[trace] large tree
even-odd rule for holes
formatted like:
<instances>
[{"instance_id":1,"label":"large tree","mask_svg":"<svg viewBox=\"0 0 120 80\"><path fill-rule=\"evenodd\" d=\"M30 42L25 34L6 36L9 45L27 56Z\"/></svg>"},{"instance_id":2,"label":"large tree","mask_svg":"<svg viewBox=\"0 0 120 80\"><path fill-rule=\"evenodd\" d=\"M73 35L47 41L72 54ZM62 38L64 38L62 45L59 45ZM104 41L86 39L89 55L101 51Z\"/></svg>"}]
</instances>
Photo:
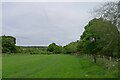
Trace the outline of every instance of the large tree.
<instances>
[{"instance_id":1,"label":"large tree","mask_svg":"<svg viewBox=\"0 0 120 80\"><path fill-rule=\"evenodd\" d=\"M80 52L88 54L92 54L94 59L94 62L96 62L96 56L97 54L109 56L120 57L119 54L118 46L119 42L118 43L120 35L119 31L118 31L116 26L111 23L113 22L105 20L102 18L96 19L96 18L92 20L88 23L89 24L85 26L85 31L84 31L82 36L81 37L81 41L80 39L79 45L78 47Z\"/></svg>"},{"instance_id":2,"label":"large tree","mask_svg":"<svg viewBox=\"0 0 120 80\"><path fill-rule=\"evenodd\" d=\"M95 16L104 18L105 19L112 21L115 25L118 25L118 18L120 18L120 1L115 1L117 2L107 2L103 4L99 7L94 9ZM119 27L118 28L119 30Z\"/></svg>"},{"instance_id":3,"label":"large tree","mask_svg":"<svg viewBox=\"0 0 120 80\"><path fill-rule=\"evenodd\" d=\"M9 53L7 52L12 53L13 53L17 51L16 44L15 46L16 42L16 38L15 38L11 36L4 36L0 37L2 38L2 53Z\"/></svg>"}]
</instances>

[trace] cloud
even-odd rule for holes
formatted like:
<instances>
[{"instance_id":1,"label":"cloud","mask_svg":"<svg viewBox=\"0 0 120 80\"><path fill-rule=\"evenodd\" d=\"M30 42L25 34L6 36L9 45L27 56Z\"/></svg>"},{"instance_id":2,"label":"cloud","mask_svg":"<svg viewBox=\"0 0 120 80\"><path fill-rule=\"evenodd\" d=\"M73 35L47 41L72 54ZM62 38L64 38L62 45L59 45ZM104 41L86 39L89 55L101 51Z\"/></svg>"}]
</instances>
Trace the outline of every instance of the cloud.
<instances>
[{"instance_id":1,"label":"cloud","mask_svg":"<svg viewBox=\"0 0 120 80\"><path fill-rule=\"evenodd\" d=\"M107 1L112 2L110 1L114 2L116 0L0 0L3 2L109 2Z\"/></svg>"},{"instance_id":2,"label":"cloud","mask_svg":"<svg viewBox=\"0 0 120 80\"><path fill-rule=\"evenodd\" d=\"M2 3L0 3L0 37L2 34Z\"/></svg>"},{"instance_id":3,"label":"cloud","mask_svg":"<svg viewBox=\"0 0 120 80\"><path fill-rule=\"evenodd\" d=\"M77 3L55 2L51 3L37 2L39 3L33 2L4 2L2 6L3 8L3 34L15 36L17 39L17 45L47 45L53 42L54 42L60 45L65 45L72 41L75 41L79 38L82 33L84 29L84 26L93 18L89 15L92 15L88 12L96 6L97 5L101 3L97 3L91 2L92 3L82 2Z\"/></svg>"}]
</instances>

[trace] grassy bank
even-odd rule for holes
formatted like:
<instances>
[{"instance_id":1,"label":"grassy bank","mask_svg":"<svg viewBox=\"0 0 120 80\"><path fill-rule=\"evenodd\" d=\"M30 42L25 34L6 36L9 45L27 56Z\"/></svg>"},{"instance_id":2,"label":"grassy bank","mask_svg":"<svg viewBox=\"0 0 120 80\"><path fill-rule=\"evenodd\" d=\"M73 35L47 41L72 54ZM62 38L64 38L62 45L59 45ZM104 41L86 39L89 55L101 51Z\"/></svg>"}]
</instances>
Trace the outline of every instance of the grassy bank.
<instances>
[{"instance_id":1,"label":"grassy bank","mask_svg":"<svg viewBox=\"0 0 120 80\"><path fill-rule=\"evenodd\" d=\"M81 58L76 56L70 55L13 55L15 56L11 55L13 56L3 56L3 78L112 78L117 76L117 71L116 74L111 71L104 69L105 68L100 66L96 64L95 64L91 61L89 59Z\"/></svg>"}]
</instances>

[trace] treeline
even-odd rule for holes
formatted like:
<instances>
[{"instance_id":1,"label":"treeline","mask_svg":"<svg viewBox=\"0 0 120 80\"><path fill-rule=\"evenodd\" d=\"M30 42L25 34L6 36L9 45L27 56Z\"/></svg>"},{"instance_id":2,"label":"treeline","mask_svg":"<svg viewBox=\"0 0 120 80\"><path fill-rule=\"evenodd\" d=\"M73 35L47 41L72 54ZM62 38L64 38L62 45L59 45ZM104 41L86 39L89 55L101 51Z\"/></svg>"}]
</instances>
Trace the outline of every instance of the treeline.
<instances>
[{"instance_id":1,"label":"treeline","mask_svg":"<svg viewBox=\"0 0 120 80\"><path fill-rule=\"evenodd\" d=\"M80 40L78 46L78 51L81 53L92 55L94 59L94 62L96 62L96 55L101 55L99 56L103 55L107 57L106 58L114 57L115 58L120 58L120 34L116 26L110 21L106 20L102 18L96 19L96 18L92 20L88 23L89 24L85 26L85 31L84 31L82 36L81 34Z\"/></svg>"},{"instance_id":2,"label":"treeline","mask_svg":"<svg viewBox=\"0 0 120 80\"><path fill-rule=\"evenodd\" d=\"M2 36L1 35L0 39L2 42L2 53L14 53L19 52L19 49L17 48L20 48L15 45L16 43L16 38L12 36L4 36L6 35Z\"/></svg>"},{"instance_id":3,"label":"treeline","mask_svg":"<svg viewBox=\"0 0 120 80\"><path fill-rule=\"evenodd\" d=\"M110 21L106 20L102 18L96 19L96 18L92 20L84 27L85 30L82 35L81 35L79 40L70 43L65 46L61 46L57 45L54 43L51 44L46 48L45 49L37 48L36 49L31 47L31 48L20 47L15 45L16 43L16 38L11 36L4 36L0 37L2 38L2 52L5 53L21 53L21 52L25 53L29 52L30 53L36 54L43 53L44 55L44 51L46 54L75 54L79 55L84 54L92 55L95 63L96 61L96 55L102 55L106 56L110 57L109 56L113 57L120 58L120 34L116 26Z\"/></svg>"},{"instance_id":4,"label":"treeline","mask_svg":"<svg viewBox=\"0 0 120 80\"><path fill-rule=\"evenodd\" d=\"M47 48L47 46L20 46L18 47L29 48Z\"/></svg>"},{"instance_id":5,"label":"treeline","mask_svg":"<svg viewBox=\"0 0 120 80\"><path fill-rule=\"evenodd\" d=\"M54 54L72 54L73 52L73 54L77 52L77 48L78 42L72 42L67 45L62 47L62 46L57 45L54 43L50 44L47 49L47 51L52 52Z\"/></svg>"},{"instance_id":6,"label":"treeline","mask_svg":"<svg viewBox=\"0 0 120 80\"><path fill-rule=\"evenodd\" d=\"M106 20L102 18L97 19L96 17L95 19L91 20L84 28L85 30L81 36L80 35L80 40L75 41L77 42L72 42L67 45L62 47L57 45L54 43L53 43L49 45L47 50L49 51L58 54L56 53L72 54L76 54L78 55L83 54L87 54L93 57L95 63L96 63L96 59L97 55L101 56L105 56L107 58L112 57L116 58L120 58L120 34L116 26L110 21Z\"/></svg>"},{"instance_id":7,"label":"treeline","mask_svg":"<svg viewBox=\"0 0 120 80\"><path fill-rule=\"evenodd\" d=\"M21 53L21 54L24 54L24 53L29 53L29 54L38 54L41 53L42 54L45 53L45 51L48 51L46 50L47 48L46 46L16 46L16 38L12 36L6 36L5 35L0 37L0 40L2 42L2 45L1 46L2 48L1 49L2 49L2 52L3 54L16 54L16 53ZM47 52L46 53L47 53Z\"/></svg>"}]
</instances>

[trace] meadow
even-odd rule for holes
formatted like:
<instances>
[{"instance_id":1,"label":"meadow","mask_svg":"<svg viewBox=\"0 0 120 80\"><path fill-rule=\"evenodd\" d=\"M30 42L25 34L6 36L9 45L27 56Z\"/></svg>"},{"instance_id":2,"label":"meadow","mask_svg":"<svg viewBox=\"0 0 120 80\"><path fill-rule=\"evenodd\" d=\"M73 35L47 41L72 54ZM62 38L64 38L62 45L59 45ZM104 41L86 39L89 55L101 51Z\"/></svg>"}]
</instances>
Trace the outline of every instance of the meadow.
<instances>
[{"instance_id":1,"label":"meadow","mask_svg":"<svg viewBox=\"0 0 120 80\"><path fill-rule=\"evenodd\" d=\"M2 65L0 65L0 78L2 78ZM2 64L2 57L0 53L0 64Z\"/></svg>"},{"instance_id":2,"label":"meadow","mask_svg":"<svg viewBox=\"0 0 120 80\"><path fill-rule=\"evenodd\" d=\"M115 73L110 70L105 69L104 67L100 66L99 65L92 62L91 60L77 56L73 55L59 54L43 55L39 54L33 55L27 54L21 55L17 54L15 55L6 55L2 57L3 69L2 77L5 78L113 78L117 77L116 73Z\"/></svg>"}]
</instances>

